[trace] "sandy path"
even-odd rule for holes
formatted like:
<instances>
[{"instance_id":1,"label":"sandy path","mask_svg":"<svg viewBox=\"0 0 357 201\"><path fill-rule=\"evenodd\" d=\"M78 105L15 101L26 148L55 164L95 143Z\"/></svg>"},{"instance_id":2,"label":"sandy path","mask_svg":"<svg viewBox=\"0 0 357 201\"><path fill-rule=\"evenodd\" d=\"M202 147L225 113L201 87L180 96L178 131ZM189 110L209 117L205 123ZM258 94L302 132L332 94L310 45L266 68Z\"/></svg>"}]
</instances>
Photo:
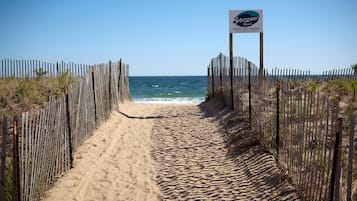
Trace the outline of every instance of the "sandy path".
<instances>
[{"instance_id":1,"label":"sandy path","mask_svg":"<svg viewBox=\"0 0 357 201\"><path fill-rule=\"evenodd\" d=\"M195 106L172 106L168 107L161 107L157 115L168 115L171 117L157 119L155 123L152 138L155 145L153 155L157 163L157 170L160 174L157 177L157 181L162 192L164 200L298 200L293 187L286 181L279 181L281 173L274 160L271 156L260 151L258 146L249 149L234 156L228 155L225 146L222 133L217 122L213 117L203 117L203 113Z\"/></svg>"},{"instance_id":2,"label":"sandy path","mask_svg":"<svg viewBox=\"0 0 357 201\"><path fill-rule=\"evenodd\" d=\"M256 146L234 156L229 155L224 143L222 130L214 117L207 117L197 106L187 105L146 105L129 103L121 106L121 113L114 112L108 121L101 126L77 151L75 155L74 167L63 176L48 193L45 201L68 200L84 201L89 200L146 200L150 201L163 200L298 200L293 187L285 181L281 182L280 172L271 156L262 152Z\"/></svg>"},{"instance_id":3,"label":"sandy path","mask_svg":"<svg viewBox=\"0 0 357 201\"><path fill-rule=\"evenodd\" d=\"M120 109L123 114L114 111L109 120L100 127L76 152L74 158L74 168L67 172L55 185L47 194L46 201L67 201L74 200L78 201L93 200L101 201L108 200L143 200L154 201L159 199L159 190L156 186L154 165L151 156L151 143L150 136L153 124L155 118L151 116L158 106L149 106L129 103L122 105Z\"/></svg>"}]
</instances>

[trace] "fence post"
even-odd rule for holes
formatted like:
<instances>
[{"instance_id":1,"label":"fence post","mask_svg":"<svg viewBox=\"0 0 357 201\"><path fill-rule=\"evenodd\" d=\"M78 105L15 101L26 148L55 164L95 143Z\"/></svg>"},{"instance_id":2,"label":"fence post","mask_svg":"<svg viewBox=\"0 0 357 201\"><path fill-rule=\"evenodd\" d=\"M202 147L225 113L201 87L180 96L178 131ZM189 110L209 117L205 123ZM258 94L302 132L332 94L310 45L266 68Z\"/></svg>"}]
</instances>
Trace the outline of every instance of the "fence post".
<instances>
[{"instance_id":1,"label":"fence post","mask_svg":"<svg viewBox=\"0 0 357 201\"><path fill-rule=\"evenodd\" d=\"M2 146L0 170L1 170L0 177L0 200L5 200L5 193L4 195L5 189L5 179L6 161L6 151L7 133L7 118L5 115L2 120Z\"/></svg>"},{"instance_id":2,"label":"fence post","mask_svg":"<svg viewBox=\"0 0 357 201\"><path fill-rule=\"evenodd\" d=\"M121 67L122 63L121 65L122 62L120 58L118 65L118 94L119 98L118 102L121 102L121 97L122 99L121 93L121 89L120 91L121 85L120 83L121 79Z\"/></svg>"},{"instance_id":3,"label":"fence post","mask_svg":"<svg viewBox=\"0 0 357 201\"><path fill-rule=\"evenodd\" d=\"M212 71L211 69L212 75L212 97L216 96L215 95L214 80L215 75L214 71L215 73L214 68L214 62L212 58L211 63L211 67Z\"/></svg>"},{"instance_id":4,"label":"fence post","mask_svg":"<svg viewBox=\"0 0 357 201\"><path fill-rule=\"evenodd\" d=\"M210 97L212 94L212 93L209 89L210 85L210 81L211 75L210 68L208 65L207 70L207 97L210 98Z\"/></svg>"},{"instance_id":5,"label":"fence post","mask_svg":"<svg viewBox=\"0 0 357 201\"><path fill-rule=\"evenodd\" d=\"M97 112L96 107L97 109L96 103L96 99L95 84L95 68L93 67L91 68L92 76L92 89L93 93L94 105L94 113L95 127L97 127Z\"/></svg>"},{"instance_id":6,"label":"fence post","mask_svg":"<svg viewBox=\"0 0 357 201\"><path fill-rule=\"evenodd\" d=\"M129 81L129 64L127 64L126 66L125 73L126 71L125 78L125 85L127 98L130 102L131 100L130 94Z\"/></svg>"},{"instance_id":7,"label":"fence post","mask_svg":"<svg viewBox=\"0 0 357 201\"><path fill-rule=\"evenodd\" d=\"M276 148L277 156L276 160L279 161L279 157L280 139L280 81L277 81L276 88L276 97L277 95L276 102L276 134Z\"/></svg>"},{"instance_id":8,"label":"fence post","mask_svg":"<svg viewBox=\"0 0 357 201\"><path fill-rule=\"evenodd\" d=\"M340 180L341 168L341 155L342 149L341 151L342 141L342 129L343 119L339 117L337 124L336 140L335 143L333 159L333 165L331 174L330 187L330 201L338 201L339 199L339 189L340 185L339 184Z\"/></svg>"},{"instance_id":9,"label":"fence post","mask_svg":"<svg viewBox=\"0 0 357 201\"><path fill-rule=\"evenodd\" d=\"M223 82L222 73L222 69L221 64L219 68L220 74L220 97L223 97ZM219 61L220 63L222 62L220 61Z\"/></svg>"},{"instance_id":10,"label":"fence post","mask_svg":"<svg viewBox=\"0 0 357 201\"><path fill-rule=\"evenodd\" d=\"M5 66L4 65L4 60L1 60L1 67L2 69L1 73L2 71L1 78L5 78L4 73Z\"/></svg>"},{"instance_id":11,"label":"fence post","mask_svg":"<svg viewBox=\"0 0 357 201\"><path fill-rule=\"evenodd\" d=\"M229 34L230 42L230 74L229 72L230 76L230 80L231 90L230 89L231 99L232 109L234 112L234 92L233 88L234 76L233 71L234 73L233 64L233 34L231 33Z\"/></svg>"},{"instance_id":12,"label":"fence post","mask_svg":"<svg viewBox=\"0 0 357 201\"><path fill-rule=\"evenodd\" d=\"M112 108L112 96L111 81L112 77L111 76L112 72L110 71L112 71L111 67L112 69L111 65L112 63L110 59L109 64L109 108L111 112Z\"/></svg>"},{"instance_id":13,"label":"fence post","mask_svg":"<svg viewBox=\"0 0 357 201\"><path fill-rule=\"evenodd\" d=\"M352 177L353 163L354 145L354 138L355 120L355 115L351 115L350 122L350 136L349 147L348 170L347 187L347 201L352 201Z\"/></svg>"},{"instance_id":14,"label":"fence post","mask_svg":"<svg viewBox=\"0 0 357 201\"><path fill-rule=\"evenodd\" d=\"M60 75L59 70L59 66L58 62L56 62L56 65L57 77L61 76Z\"/></svg>"},{"instance_id":15,"label":"fence post","mask_svg":"<svg viewBox=\"0 0 357 201\"><path fill-rule=\"evenodd\" d=\"M17 116L14 116L13 127L13 200L16 201L20 201L20 179L19 160L18 139L18 130L19 132L18 123L19 121Z\"/></svg>"},{"instance_id":16,"label":"fence post","mask_svg":"<svg viewBox=\"0 0 357 201\"><path fill-rule=\"evenodd\" d=\"M250 124L252 123L251 114L252 114L251 99L251 63L249 60L248 65L248 91L249 103L248 101L249 105L249 120Z\"/></svg>"},{"instance_id":17,"label":"fence post","mask_svg":"<svg viewBox=\"0 0 357 201\"><path fill-rule=\"evenodd\" d=\"M72 136L71 122L69 102L68 86L65 87L65 92L66 110L67 121L68 131L68 146L69 156L70 164L70 168L73 168L73 164L72 147L72 140L71 136Z\"/></svg>"}]
</instances>

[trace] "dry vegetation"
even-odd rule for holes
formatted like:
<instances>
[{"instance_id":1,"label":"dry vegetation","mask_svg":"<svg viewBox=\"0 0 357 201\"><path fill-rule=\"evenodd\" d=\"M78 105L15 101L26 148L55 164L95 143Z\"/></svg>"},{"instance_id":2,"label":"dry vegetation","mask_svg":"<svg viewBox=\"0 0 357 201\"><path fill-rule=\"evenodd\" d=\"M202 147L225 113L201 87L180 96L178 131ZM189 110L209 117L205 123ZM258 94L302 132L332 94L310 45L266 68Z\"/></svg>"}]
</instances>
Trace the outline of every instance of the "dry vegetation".
<instances>
[{"instance_id":1,"label":"dry vegetation","mask_svg":"<svg viewBox=\"0 0 357 201\"><path fill-rule=\"evenodd\" d=\"M302 82L302 83L306 89L307 88L313 91L317 91L321 93L322 94L329 96L331 99L338 98L340 99L340 107L341 111L340 115L343 117L346 117L351 115L351 113L356 111L357 105L356 92L357 94L357 79L335 79L337 80L332 80L325 82L326 81L320 82L311 81L309 82Z\"/></svg>"},{"instance_id":2,"label":"dry vegetation","mask_svg":"<svg viewBox=\"0 0 357 201\"><path fill-rule=\"evenodd\" d=\"M339 98L339 104L340 110L339 117L342 117L344 120L344 125L343 127L344 131L342 145L342 151L343 149L342 158L342 176L343 182L342 189L345 193L347 186L345 186L347 178L348 153L349 143L349 126L350 119L353 114L357 115L357 101L356 97L357 87L357 79L338 79L336 80L331 80L327 82L312 82L304 83L304 87L308 88L313 91L317 91L327 96L331 99ZM355 145L354 152L353 173L352 177L353 179L352 190L353 200L357 200L357 147L357 143L356 127L355 129Z\"/></svg>"},{"instance_id":3,"label":"dry vegetation","mask_svg":"<svg viewBox=\"0 0 357 201\"><path fill-rule=\"evenodd\" d=\"M66 86L77 83L77 79L73 77L68 73L63 73L60 77L52 78L44 78L43 75L38 75L37 78L32 79L28 78L18 78L0 79L0 114L9 116L22 114L20 113L24 111L35 110L45 106L48 100L48 97L51 96L58 97L62 95Z\"/></svg>"},{"instance_id":4,"label":"dry vegetation","mask_svg":"<svg viewBox=\"0 0 357 201\"><path fill-rule=\"evenodd\" d=\"M10 118L14 115L21 115L22 112L27 111L32 111L46 106L48 99L48 97L53 96L56 98L60 97L63 93L66 86L68 86L72 84L76 84L78 80L72 76L68 73L63 73L60 77L50 78L44 78L45 73L47 72L39 71L38 70L36 78L18 78L0 79L0 118L4 115ZM12 200L12 171L11 158L7 158L6 163L6 167L5 196L5 200ZM2 138L0 134L0 143ZM11 155L11 152L6 154Z\"/></svg>"}]
</instances>

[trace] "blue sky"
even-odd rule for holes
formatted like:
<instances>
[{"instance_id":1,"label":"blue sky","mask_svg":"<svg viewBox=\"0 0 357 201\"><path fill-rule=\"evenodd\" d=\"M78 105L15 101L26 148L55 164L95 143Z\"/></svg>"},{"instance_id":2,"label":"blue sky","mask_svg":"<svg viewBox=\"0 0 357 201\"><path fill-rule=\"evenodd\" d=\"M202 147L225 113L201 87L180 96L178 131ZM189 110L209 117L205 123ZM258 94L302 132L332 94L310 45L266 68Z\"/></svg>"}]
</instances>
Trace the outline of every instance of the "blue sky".
<instances>
[{"instance_id":1,"label":"blue sky","mask_svg":"<svg viewBox=\"0 0 357 201\"><path fill-rule=\"evenodd\" d=\"M76 0L35 0L31 1L5 0L0 0L0 58L29 59L39 59L47 61L61 61L91 64L100 63L121 58L130 65L131 75L205 75L208 62L220 52L229 55L228 10L262 9L264 13L264 63L266 68L289 68L308 69L317 74L328 69L349 67L357 61L357 0L301 0L297 1L277 0L152 0L119 0L115 1L99 0ZM234 55L244 57L259 65L259 33L246 34L234 34Z\"/></svg>"}]
</instances>

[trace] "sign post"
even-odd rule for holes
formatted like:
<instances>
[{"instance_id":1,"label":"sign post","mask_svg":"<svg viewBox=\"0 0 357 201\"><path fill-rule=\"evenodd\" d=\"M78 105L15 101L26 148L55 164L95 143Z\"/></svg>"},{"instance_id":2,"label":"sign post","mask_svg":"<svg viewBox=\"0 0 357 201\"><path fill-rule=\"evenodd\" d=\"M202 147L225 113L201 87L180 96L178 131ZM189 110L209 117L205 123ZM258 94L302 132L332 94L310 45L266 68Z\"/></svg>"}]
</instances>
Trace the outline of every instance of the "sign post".
<instances>
[{"instance_id":1,"label":"sign post","mask_svg":"<svg viewBox=\"0 0 357 201\"><path fill-rule=\"evenodd\" d=\"M231 33L229 33L229 37L230 53L230 76L231 92L231 97L232 109L234 112L234 90L233 85L234 85L233 81L234 77L233 74L234 70L233 69L233 34Z\"/></svg>"},{"instance_id":2,"label":"sign post","mask_svg":"<svg viewBox=\"0 0 357 201\"><path fill-rule=\"evenodd\" d=\"M234 105L233 74L234 70L233 69L233 33L260 33L260 54L259 77L260 84L263 78L263 10L229 10L229 33L230 55L230 66L231 82L231 86L232 108L234 111Z\"/></svg>"}]
</instances>

